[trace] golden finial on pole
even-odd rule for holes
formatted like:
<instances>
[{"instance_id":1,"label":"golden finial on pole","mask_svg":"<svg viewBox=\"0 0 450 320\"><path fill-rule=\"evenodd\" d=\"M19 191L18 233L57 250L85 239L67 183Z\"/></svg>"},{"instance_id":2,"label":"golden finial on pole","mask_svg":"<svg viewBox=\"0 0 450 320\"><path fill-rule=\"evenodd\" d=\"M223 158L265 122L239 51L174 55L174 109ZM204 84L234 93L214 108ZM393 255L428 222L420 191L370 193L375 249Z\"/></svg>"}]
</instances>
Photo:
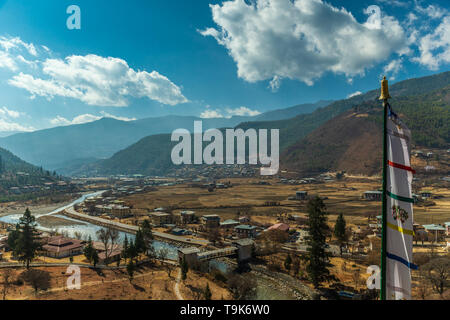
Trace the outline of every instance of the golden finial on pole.
<instances>
[{"instance_id":1,"label":"golden finial on pole","mask_svg":"<svg viewBox=\"0 0 450 320\"><path fill-rule=\"evenodd\" d=\"M392 97L389 95L388 82L388 81L385 76L384 76L381 82L381 96L380 94L379 100L386 100Z\"/></svg>"}]
</instances>

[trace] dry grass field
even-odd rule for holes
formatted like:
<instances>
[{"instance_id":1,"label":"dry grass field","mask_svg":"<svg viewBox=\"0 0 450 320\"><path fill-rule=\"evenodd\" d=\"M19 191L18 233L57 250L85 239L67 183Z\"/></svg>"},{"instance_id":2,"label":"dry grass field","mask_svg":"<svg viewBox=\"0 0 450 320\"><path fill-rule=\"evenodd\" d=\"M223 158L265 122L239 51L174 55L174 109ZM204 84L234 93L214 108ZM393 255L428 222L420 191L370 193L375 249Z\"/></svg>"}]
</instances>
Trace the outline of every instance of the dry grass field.
<instances>
[{"instance_id":1,"label":"dry grass field","mask_svg":"<svg viewBox=\"0 0 450 320\"><path fill-rule=\"evenodd\" d=\"M66 268L62 267L48 267L44 268L34 268L48 272L51 278L50 283L50 287L44 291L39 291L37 295L29 284L25 283L20 285L14 284L8 289L7 300L22 300L26 299L35 300L177 300L174 288L178 271L173 271L170 278L168 276L165 270L158 267L140 267L135 273L131 283L125 270L104 270L100 273L88 268L81 268L81 289L68 290L66 283L69 275L65 274ZM195 294L196 290L202 290L208 282L212 295L212 299L231 299L228 290L205 278L200 276L190 271L186 280L180 284L180 291L182 298L191 300L198 298L203 299L203 294L199 297ZM24 268L13 269L13 279L17 279L24 270ZM0 269L0 277L4 270L6 269Z\"/></svg>"},{"instance_id":2,"label":"dry grass field","mask_svg":"<svg viewBox=\"0 0 450 320\"><path fill-rule=\"evenodd\" d=\"M234 187L226 189L216 189L213 193L205 189L181 185L158 187L157 191L134 195L123 198L126 202L133 205L136 211L144 213L159 207L175 207L174 212L186 209L195 210L197 215L212 214L219 214L223 220L236 218L238 214L250 216L253 221L267 224L276 223L279 216L287 214L305 216L307 209L307 201L288 200L289 196L294 196L296 191L300 190L307 191L309 196L318 196L323 197L329 213L329 222L334 222L338 214L342 212L350 225L366 225L368 215L378 216L381 211L381 201L369 201L362 199L363 192L369 190L376 190L380 188L381 183L380 178L348 177L342 181L335 181L323 183L295 185L281 184L272 179L271 185L257 185L258 179L230 179ZM427 223L442 223L450 220L450 189L442 187L443 188L426 188L441 197L433 200L436 205L429 207L414 206L415 221L422 224ZM266 201L279 202L280 206L265 206Z\"/></svg>"}]
</instances>

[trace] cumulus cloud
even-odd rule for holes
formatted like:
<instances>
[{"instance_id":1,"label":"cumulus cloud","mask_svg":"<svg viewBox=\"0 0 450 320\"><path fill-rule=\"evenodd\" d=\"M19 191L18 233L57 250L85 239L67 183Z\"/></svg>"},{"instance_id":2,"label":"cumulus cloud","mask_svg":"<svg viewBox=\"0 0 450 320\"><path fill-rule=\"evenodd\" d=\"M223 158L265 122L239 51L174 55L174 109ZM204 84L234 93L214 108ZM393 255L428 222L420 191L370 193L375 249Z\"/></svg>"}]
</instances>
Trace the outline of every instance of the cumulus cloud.
<instances>
[{"instance_id":1,"label":"cumulus cloud","mask_svg":"<svg viewBox=\"0 0 450 320\"><path fill-rule=\"evenodd\" d=\"M9 121L5 119L0 118L0 131L15 131L28 132L36 130L31 126L22 125L22 124L14 122Z\"/></svg>"},{"instance_id":2,"label":"cumulus cloud","mask_svg":"<svg viewBox=\"0 0 450 320\"><path fill-rule=\"evenodd\" d=\"M445 9L435 5L429 5L426 7L422 7L417 0L415 2L415 10L420 13L425 15L432 19L439 19L448 14L448 10Z\"/></svg>"},{"instance_id":3,"label":"cumulus cloud","mask_svg":"<svg viewBox=\"0 0 450 320\"><path fill-rule=\"evenodd\" d=\"M50 120L50 123L56 126L64 126L68 125L81 124L95 121L100 119L103 117L90 114L83 114L73 118L72 120L69 120L63 117L58 115L54 118Z\"/></svg>"},{"instance_id":4,"label":"cumulus cloud","mask_svg":"<svg viewBox=\"0 0 450 320\"><path fill-rule=\"evenodd\" d=\"M214 37L218 43L226 48L236 63L238 76L249 82L253 82L272 79L271 88L277 88L277 79L286 78L299 80L311 85L326 72L344 74L348 77L363 74L367 68L390 57L393 53L404 54L406 50L407 35L396 19L383 13L378 6L370 6L365 11L368 16L367 21L360 23L345 8L339 9L319 0L295 0L291 1L269 0L256 0L249 4L242 0L234 0L211 6L213 19L218 28L209 28L199 31L202 35Z\"/></svg>"},{"instance_id":5,"label":"cumulus cloud","mask_svg":"<svg viewBox=\"0 0 450 320\"><path fill-rule=\"evenodd\" d=\"M24 125L15 121L15 120L25 114L24 113L13 110L5 106L4 106L0 108L0 131L31 131L35 130L33 127Z\"/></svg>"},{"instance_id":6,"label":"cumulus cloud","mask_svg":"<svg viewBox=\"0 0 450 320\"><path fill-rule=\"evenodd\" d=\"M362 94L362 93L361 91L357 91L353 93L352 93L347 96L347 98L351 98Z\"/></svg>"},{"instance_id":7,"label":"cumulus cloud","mask_svg":"<svg viewBox=\"0 0 450 320\"><path fill-rule=\"evenodd\" d=\"M112 118L117 120L126 121L131 121L136 120L136 118L132 118L116 116L112 114L103 111L100 112L101 115L97 115L86 113L88 114L82 114L75 117L71 120L70 120L59 115L52 119L50 121L51 124L57 126L63 126L79 124L87 123L99 120L103 118Z\"/></svg>"},{"instance_id":8,"label":"cumulus cloud","mask_svg":"<svg viewBox=\"0 0 450 320\"><path fill-rule=\"evenodd\" d=\"M255 116L261 114L259 111L250 109L244 106L241 106L241 107L234 109L227 108L226 111L229 116Z\"/></svg>"},{"instance_id":9,"label":"cumulus cloud","mask_svg":"<svg viewBox=\"0 0 450 320\"><path fill-rule=\"evenodd\" d=\"M20 117L23 113L13 110L10 109L5 106L4 105L1 109L0 107L0 116L3 117L15 118L15 119Z\"/></svg>"},{"instance_id":10,"label":"cumulus cloud","mask_svg":"<svg viewBox=\"0 0 450 320\"><path fill-rule=\"evenodd\" d=\"M441 65L446 63L450 63L450 15L447 15L437 27L434 31L421 37L418 41L419 42L418 46L419 48L420 56L413 58L413 60L425 66L431 70L437 70Z\"/></svg>"},{"instance_id":11,"label":"cumulus cloud","mask_svg":"<svg viewBox=\"0 0 450 320\"><path fill-rule=\"evenodd\" d=\"M390 75L390 80L395 80L395 78L398 73L402 67L402 60L401 58L399 59L393 60L383 68L384 73Z\"/></svg>"},{"instance_id":12,"label":"cumulus cloud","mask_svg":"<svg viewBox=\"0 0 450 320\"><path fill-rule=\"evenodd\" d=\"M200 118L206 118L204 119L211 118L224 118L224 117L220 111L221 110L205 110L200 114Z\"/></svg>"},{"instance_id":13,"label":"cumulus cloud","mask_svg":"<svg viewBox=\"0 0 450 320\"><path fill-rule=\"evenodd\" d=\"M11 37L9 38L1 35L0 40L0 47L2 47L6 52L12 51L12 49L20 50L23 48L27 50L29 54L33 56L37 56L38 54L34 44L30 43L27 43L23 41L18 37Z\"/></svg>"},{"instance_id":14,"label":"cumulus cloud","mask_svg":"<svg viewBox=\"0 0 450 320\"><path fill-rule=\"evenodd\" d=\"M253 110L244 106L239 107L234 109L230 108L225 108L225 113L218 109L208 109L211 107L207 106L207 110L203 111L200 115L201 118L230 118L233 116L255 116L260 114L262 113L256 110Z\"/></svg>"},{"instance_id":15,"label":"cumulus cloud","mask_svg":"<svg viewBox=\"0 0 450 320\"><path fill-rule=\"evenodd\" d=\"M117 119L115 120L128 121L132 121L137 120L136 118L132 117L132 118L120 116L118 116L108 113L104 111L99 112L104 116L102 117Z\"/></svg>"},{"instance_id":16,"label":"cumulus cloud","mask_svg":"<svg viewBox=\"0 0 450 320\"><path fill-rule=\"evenodd\" d=\"M122 59L109 57L107 58L92 54L84 56L69 56L65 60L57 59L46 59L42 64L42 73L49 77L45 79L28 74L20 73L9 80L9 84L26 90L33 95L43 96L51 100L54 96L59 96L77 99L89 105L104 106L114 106L119 107L128 106L128 97L140 98L145 97L167 105L173 105L188 102L182 93L180 88L167 78L156 71L149 72L145 71L136 71L128 66L126 61Z\"/></svg>"}]
</instances>

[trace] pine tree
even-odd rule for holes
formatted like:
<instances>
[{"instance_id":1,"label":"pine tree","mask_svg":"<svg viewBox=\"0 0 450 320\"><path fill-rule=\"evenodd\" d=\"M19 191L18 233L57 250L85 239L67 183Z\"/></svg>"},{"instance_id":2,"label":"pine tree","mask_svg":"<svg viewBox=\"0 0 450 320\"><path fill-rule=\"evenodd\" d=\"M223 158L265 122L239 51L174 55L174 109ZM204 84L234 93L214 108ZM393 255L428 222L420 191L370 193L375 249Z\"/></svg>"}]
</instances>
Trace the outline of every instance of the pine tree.
<instances>
[{"instance_id":1,"label":"pine tree","mask_svg":"<svg viewBox=\"0 0 450 320\"><path fill-rule=\"evenodd\" d=\"M291 268L292 260L291 256L289 255L291 254L288 254L284 262L284 266L287 271L289 272Z\"/></svg>"},{"instance_id":2,"label":"pine tree","mask_svg":"<svg viewBox=\"0 0 450 320\"><path fill-rule=\"evenodd\" d=\"M35 217L31 215L29 209L27 208L24 214L20 219L19 224L19 236L15 243L14 254L19 260L26 264L26 268L29 269L30 264L33 259L37 256L37 252L41 247L41 245L38 238L39 234L36 227Z\"/></svg>"},{"instance_id":3,"label":"pine tree","mask_svg":"<svg viewBox=\"0 0 450 320\"><path fill-rule=\"evenodd\" d=\"M346 222L344 218L342 213L340 213L336 221L336 222L334 230L334 234L338 240L340 247L340 253L342 256L342 251L343 245L346 241L347 240L346 233Z\"/></svg>"},{"instance_id":4,"label":"pine tree","mask_svg":"<svg viewBox=\"0 0 450 320\"><path fill-rule=\"evenodd\" d=\"M142 230L141 231L140 227L136 234L135 239L135 251L136 249L137 256L142 253L144 253L147 251L147 247Z\"/></svg>"},{"instance_id":5,"label":"pine tree","mask_svg":"<svg viewBox=\"0 0 450 320\"><path fill-rule=\"evenodd\" d=\"M211 300L212 295L209 285L209 283L207 283L207 284L204 291L204 296L205 300Z\"/></svg>"},{"instance_id":6,"label":"pine tree","mask_svg":"<svg viewBox=\"0 0 450 320\"><path fill-rule=\"evenodd\" d=\"M93 254L95 249L94 249L92 241L91 236L89 236L88 243L85 247L83 251L84 254L88 261L92 263L93 258Z\"/></svg>"},{"instance_id":7,"label":"pine tree","mask_svg":"<svg viewBox=\"0 0 450 320\"><path fill-rule=\"evenodd\" d=\"M128 273L130 283L132 282L134 275L135 266L134 265L131 259L127 265L127 275Z\"/></svg>"},{"instance_id":8,"label":"pine tree","mask_svg":"<svg viewBox=\"0 0 450 320\"><path fill-rule=\"evenodd\" d=\"M185 259L185 257L184 256L181 262L181 266L180 264L181 270L182 280L185 280L187 277L187 273L189 269L188 265Z\"/></svg>"},{"instance_id":9,"label":"pine tree","mask_svg":"<svg viewBox=\"0 0 450 320\"><path fill-rule=\"evenodd\" d=\"M125 259L125 263L126 263L128 256L129 247L128 240L127 236L125 234L125 237L123 245L123 249L121 254L124 259Z\"/></svg>"},{"instance_id":10,"label":"pine tree","mask_svg":"<svg viewBox=\"0 0 450 320\"><path fill-rule=\"evenodd\" d=\"M326 234L329 229L327 223L327 218L326 207L322 200L318 196L308 202L308 214L309 236L307 237L308 251L308 258L309 262L306 269L311 280L315 288L318 288L321 283L333 279L329 272L328 268L332 266L329 261L329 254L326 250Z\"/></svg>"}]
</instances>

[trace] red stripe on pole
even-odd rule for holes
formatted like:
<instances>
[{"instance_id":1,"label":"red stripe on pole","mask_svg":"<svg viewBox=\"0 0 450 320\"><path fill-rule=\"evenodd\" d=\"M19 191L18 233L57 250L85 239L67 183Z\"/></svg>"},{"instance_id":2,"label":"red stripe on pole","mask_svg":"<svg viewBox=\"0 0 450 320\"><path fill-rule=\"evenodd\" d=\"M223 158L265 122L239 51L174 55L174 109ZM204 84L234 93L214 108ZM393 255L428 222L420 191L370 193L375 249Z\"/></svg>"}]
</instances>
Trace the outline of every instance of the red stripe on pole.
<instances>
[{"instance_id":1,"label":"red stripe on pole","mask_svg":"<svg viewBox=\"0 0 450 320\"><path fill-rule=\"evenodd\" d=\"M414 169L411 168L411 167L396 163L389 161L388 160L388 164L389 166L401 169L409 171L415 174L416 173Z\"/></svg>"}]
</instances>

